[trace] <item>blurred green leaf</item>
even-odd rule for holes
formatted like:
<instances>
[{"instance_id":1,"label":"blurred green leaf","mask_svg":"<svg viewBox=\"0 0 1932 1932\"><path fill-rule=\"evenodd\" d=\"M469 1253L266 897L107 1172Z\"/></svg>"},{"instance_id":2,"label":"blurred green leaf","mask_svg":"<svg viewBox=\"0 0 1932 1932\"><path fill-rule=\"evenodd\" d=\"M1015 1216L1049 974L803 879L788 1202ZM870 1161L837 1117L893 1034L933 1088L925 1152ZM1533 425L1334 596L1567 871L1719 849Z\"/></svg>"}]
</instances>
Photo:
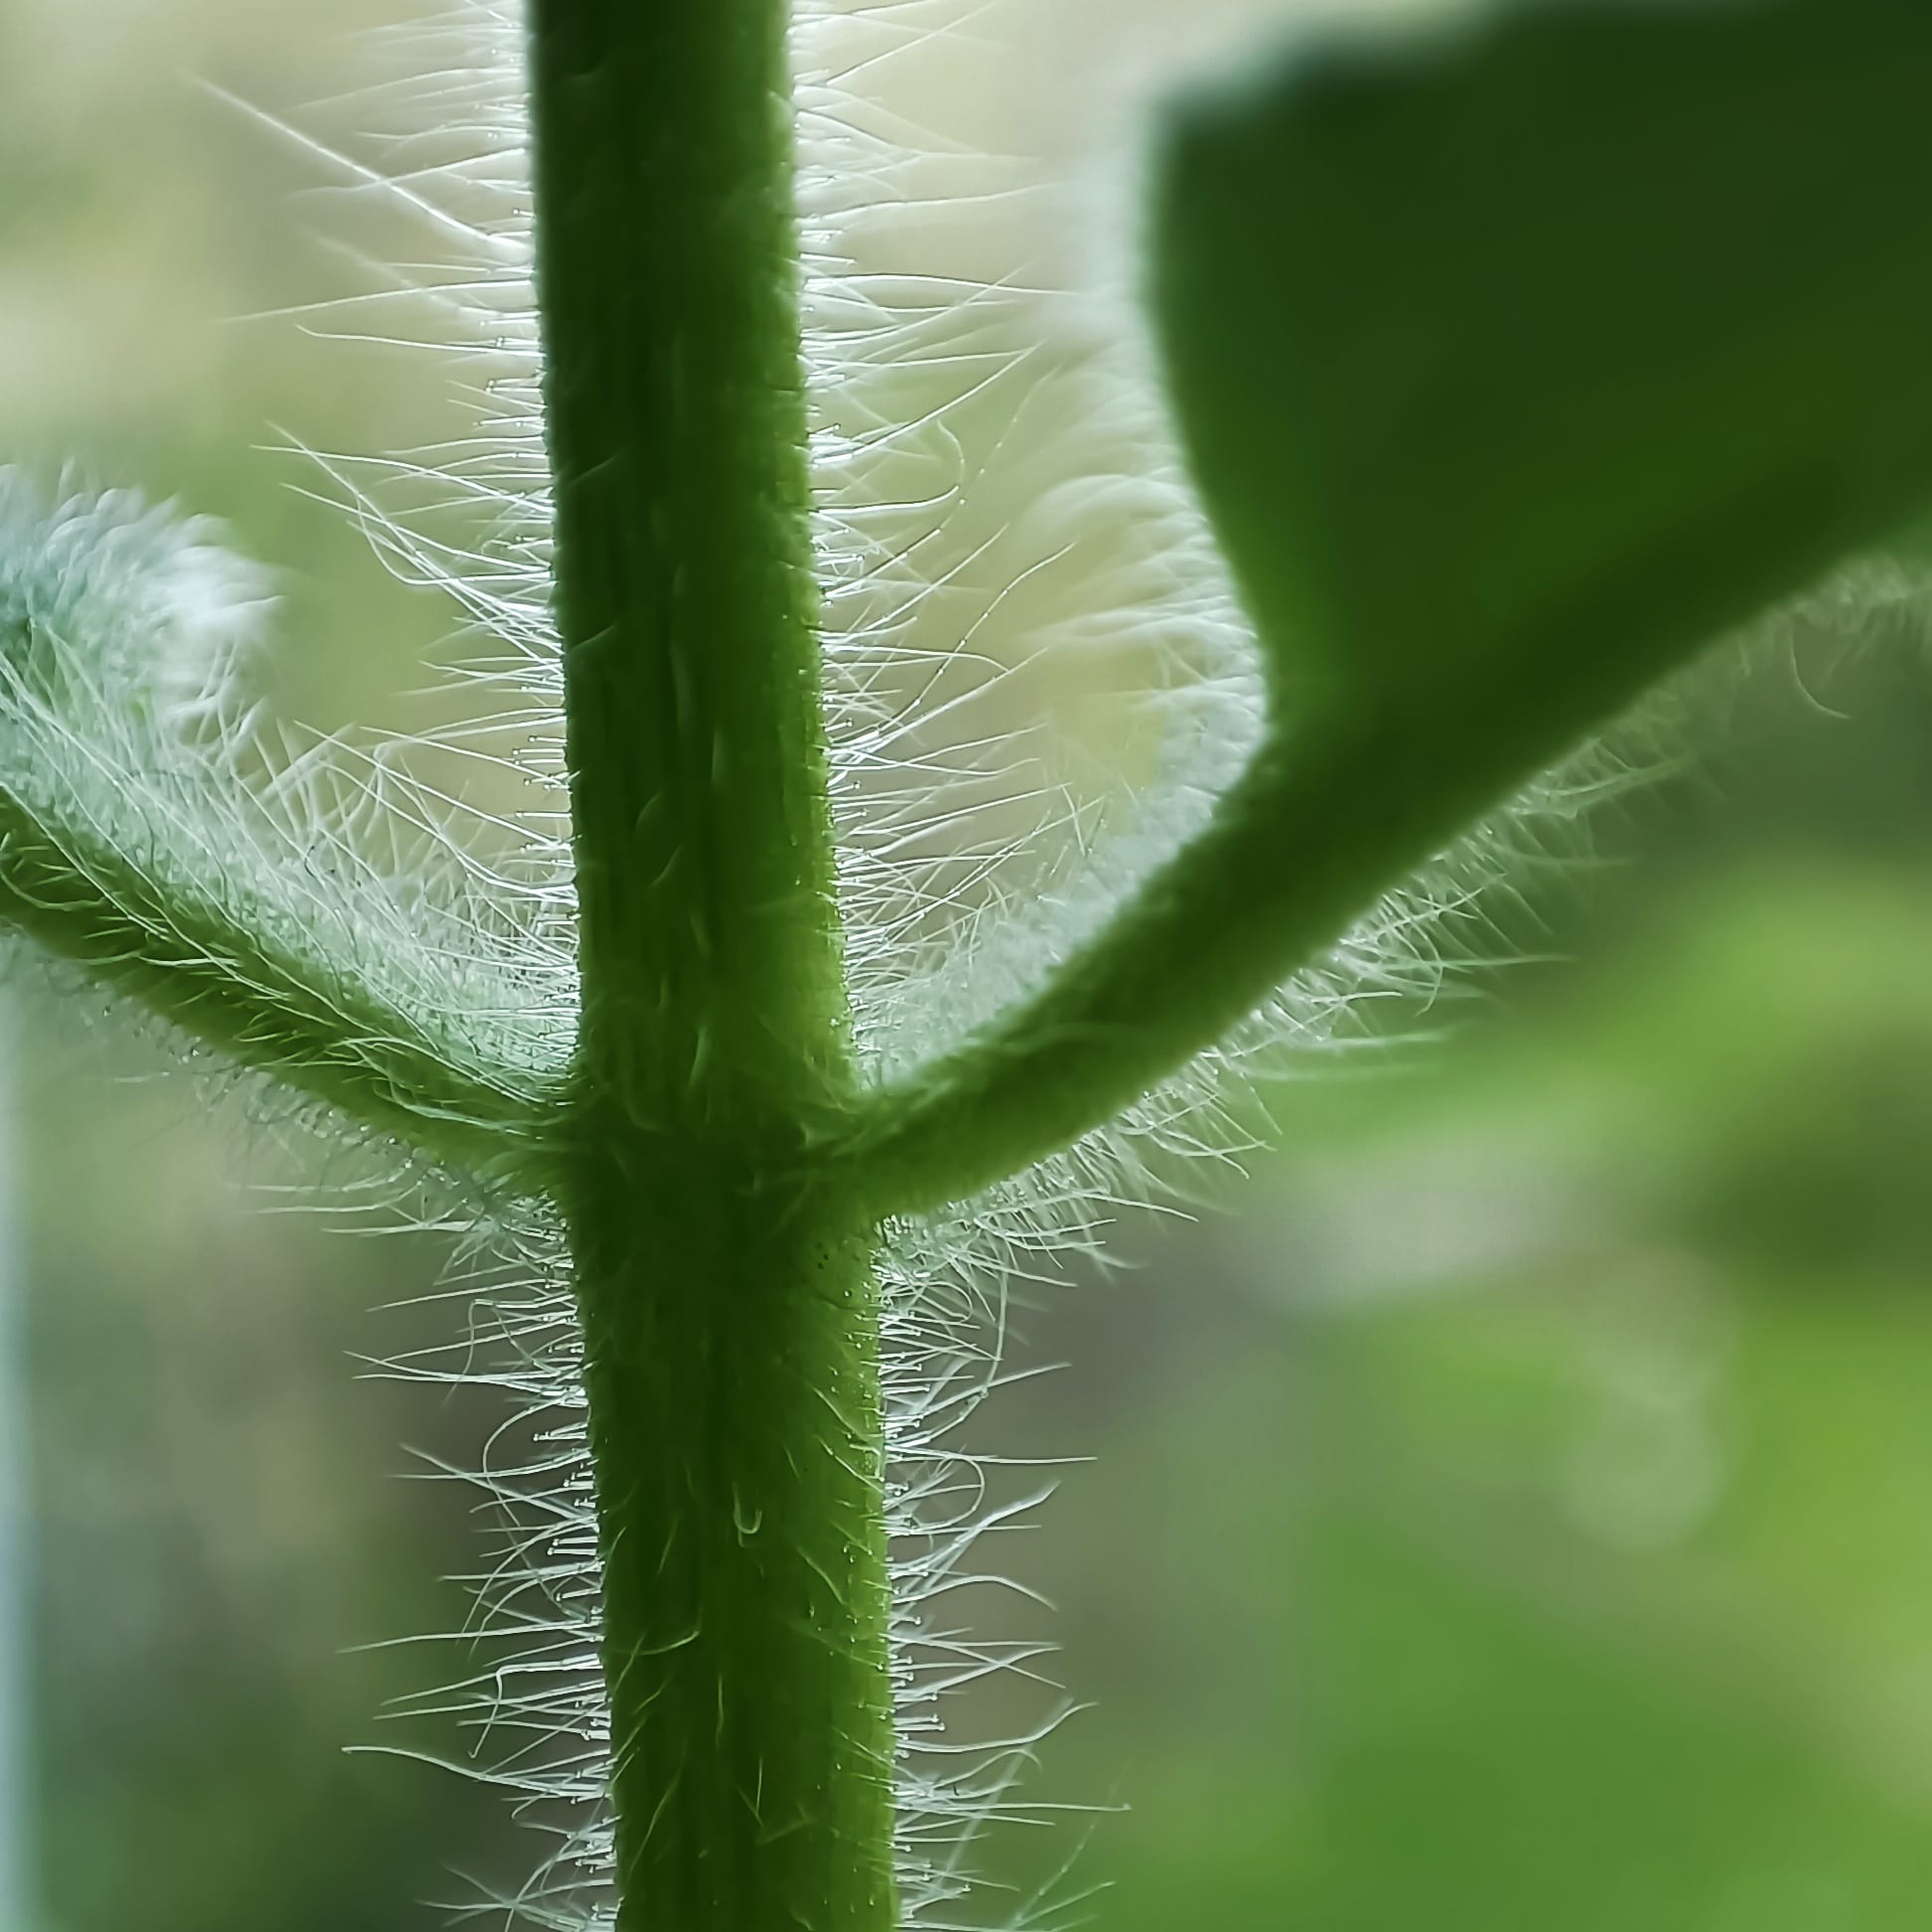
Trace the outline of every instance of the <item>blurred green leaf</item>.
<instances>
[{"instance_id":1,"label":"blurred green leaf","mask_svg":"<svg viewBox=\"0 0 1932 1932\"><path fill-rule=\"evenodd\" d=\"M1209 513L1287 690L1344 714L1405 712L1418 739L1482 735L1497 775L1550 754L1690 648L1900 525L1932 485L1931 147L1921 133L1932 12L1921 0L1800 0L1696 5L1535 5L1456 27L1329 44L1183 107L1167 144L1156 209L1153 297L1182 427Z\"/></svg>"}]
</instances>

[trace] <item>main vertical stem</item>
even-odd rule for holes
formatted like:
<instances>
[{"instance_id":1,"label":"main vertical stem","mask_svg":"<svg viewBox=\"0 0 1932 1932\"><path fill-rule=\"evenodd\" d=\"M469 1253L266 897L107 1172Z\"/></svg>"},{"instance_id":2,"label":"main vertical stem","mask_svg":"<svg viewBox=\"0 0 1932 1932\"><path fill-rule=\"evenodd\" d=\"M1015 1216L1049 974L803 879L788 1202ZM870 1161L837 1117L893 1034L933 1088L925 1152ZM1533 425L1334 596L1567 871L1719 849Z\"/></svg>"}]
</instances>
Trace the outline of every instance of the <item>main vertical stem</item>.
<instances>
[{"instance_id":1,"label":"main vertical stem","mask_svg":"<svg viewBox=\"0 0 1932 1932\"><path fill-rule=\"evenodd\" d=\"M530 0L539 270L580 921L582 1028L564 1197L578 1283L604 1566L604 1654L612 1706L612 1790L622 1932L886 1932L890 1925L891 1731L873 1230L850 1202L795 1180L801 1119L850 1079L813 620L792 191L792 136L782 0Z\"/></svg>"}]
</instances>

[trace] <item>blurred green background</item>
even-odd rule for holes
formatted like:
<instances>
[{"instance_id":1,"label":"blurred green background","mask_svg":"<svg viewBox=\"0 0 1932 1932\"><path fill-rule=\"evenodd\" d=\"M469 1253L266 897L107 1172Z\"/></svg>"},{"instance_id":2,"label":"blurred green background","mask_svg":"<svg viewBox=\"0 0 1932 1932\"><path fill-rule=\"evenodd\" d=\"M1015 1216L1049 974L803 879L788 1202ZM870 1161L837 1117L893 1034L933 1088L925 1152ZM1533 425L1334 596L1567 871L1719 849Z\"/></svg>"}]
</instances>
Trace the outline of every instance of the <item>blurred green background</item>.
<instances>
[{"instance_id":1,"label":"blurred green background","mask_svg":"<svg viewBox=\"0 0 1932 1932\"><path fill-rule=\"evenodd\" d=\"M1081 1701L1027 1790L1044 1805L1094 1806L989 1848L1001 1903L1129 1932L1200 1922L1231 1931L1897 1932L1926 1923L1932 1864L1932 683L1909 611L1855 650L1795 635L1699 691L1679 766L1598 817L1590 862L1540 873L1496 906L1486 965L1276 1090L1279 1144L1199 1217L1122 1220L1114 1260L1029 1298L1018 1360L1072 1366L994 1398L975 1441L1065 1466L1040 1529L1002 1539L1001 1564L1057 1607L1020 1622L1064 1644L1053 1671ZM396 1638L457 1626L476 1549L469 1500L407 1455L470 1456L493 1412L357 1372L451 1332L448 1309L394 1307L434 1287L439 1237L349 1238L325 1216L272 1211L326 1154L250 1135L244 1098L211 1100L119 1022L27 976L0 1023L15 1167L8 1209L28 1505L9 1574L26 1595L13 1754L26 1844L11 1909L25 1932L415 1932L473 1875L512 1879L529 1851L464 1779L351 1750L385 1738L377 1710L443 1667ZM410 724L451 616L392 582L265 425L350 451L426 444L460 418L445 370L375 344L323 343L295 307L358 286L337 244L382 248L381 223L328 190L326 173L191 84L194 74L352 141L373 56L358 34L413 15L387 0L0 0L0 456L54 470L64 459L222 516L283 581L274 696L305 720ZM1123 89L1148 69L1285 10L1256 0L1034 0L992 16L1014 50L955 119L1071 177L1101 167Z\"/></svg>"}]
</instances>

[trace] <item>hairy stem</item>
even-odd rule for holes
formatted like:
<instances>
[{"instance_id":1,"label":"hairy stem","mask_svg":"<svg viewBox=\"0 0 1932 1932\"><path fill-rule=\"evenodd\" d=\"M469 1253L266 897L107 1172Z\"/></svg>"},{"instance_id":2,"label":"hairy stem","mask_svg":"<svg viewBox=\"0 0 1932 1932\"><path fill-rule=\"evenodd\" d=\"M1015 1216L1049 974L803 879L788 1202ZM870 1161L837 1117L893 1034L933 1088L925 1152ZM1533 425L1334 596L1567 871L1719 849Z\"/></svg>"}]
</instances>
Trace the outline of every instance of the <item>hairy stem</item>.
<instances>
[{"instance_id":1,"label":"hairy stem","mask_svg":"<svg viewBox=\"0 0 1932 1932\"><path fill-rule=\"evenodd\" d=\"M1807 495L1766 486L1679 538L1687 568L1673 573L1664 550L1658 578L1687 586L1668 611L1605 586L1595 598L1563 611L1534 636L1495 647L1501 667L1485 713L1446 730L1427 693L1335 707L1293 726L1278 692L1265 741L1200 836L1145 881L1097 936L1059 968L1044 991L894 1086L876 1089L852 1105L817 1157L831 1175L862 1194L879 1213L914 1213L980 1192L1107 1123L1258 1009L1276 988L1342 938L1351 924L1670 670L1738 610L1700 593L1715 559L1774 550L1798 582L1827 557Z\"/></svg>"},{"instance_id":2,"label":"hairy stem","mask_svg":"<svg viewBox=\"0 0 1932 1932\"><path fill-rule=\"evenodd\" d=\"M1656 666L1648 660L1626 685L1580 708L1569 733L1558 729L1519 747L1502 728L1446 736L1410 710L1351 718L1305 746L1276 734L1222 799L1208 828L1145 882L1098 937L1064 963L1040 993L902 1080L865 1096L830 1131L815 1159L884 1214L915 1214L982 1192L1105 1125L1253 1014L1282 983L1340 941L1349 927L1508 793L1559 755L1595 720L1636 694Z\"/></svg>"},{"instance_id":3,"label":"hairy stem","mask_svg":"<svg viewBox=\"0 0 1932 1932\"><path fill-rule=\"evenodd\" d=\"M881 1932L891 1923L891 1724L873 1232L855 1205L824 1182L795 1186L802 1119L837 1101L851 1080L813 622L784 6L775 0L534 0L531 9L540 272L580 922L582 1026L563 1192L576 1266L605 1575L604 1648L612 1704L619 1926L679 1932Z\"/></svg>"},{"instance_id":4,"label":"hairy stem","mask_svg":"<svg viewBox=\"0 0 1932 1932\"><path fill-rule=\"evenodd\" d=\"M466 1060L461 1027L430 1027L400 1009L358 973L353 947L327 952L237 891L234 901L177 878L158 880L146 854L129 855L73 821L55 830L11 788L0 786L0 924L22 932L106 986L244 1066L275 1076L361 1125L402 1141L441 1165L520 1188L538 1186L534 1171L540 1108L528 1082L479 1053Z\"/></svg>"}]
</instances>

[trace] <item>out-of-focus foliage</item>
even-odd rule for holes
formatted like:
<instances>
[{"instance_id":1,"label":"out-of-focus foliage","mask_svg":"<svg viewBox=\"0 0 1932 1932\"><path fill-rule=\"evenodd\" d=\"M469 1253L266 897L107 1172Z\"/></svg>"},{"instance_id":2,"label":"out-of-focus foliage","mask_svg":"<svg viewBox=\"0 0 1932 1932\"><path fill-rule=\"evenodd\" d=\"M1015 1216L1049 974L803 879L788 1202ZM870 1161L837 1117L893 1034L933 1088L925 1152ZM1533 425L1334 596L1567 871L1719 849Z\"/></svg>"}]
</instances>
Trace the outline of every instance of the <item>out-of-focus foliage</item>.
<instances>
[{"instance_id":1,"label":"out-of-focus foliage","mask_svg":"<svg viewBox=\"0 0 1932 1932\"><path fill-rule=\"evenodd\" d=\"M1390 43L1266 58L1172 109L1158 164L1148 271L1173 398L1201 490L1285 697L1323 713L1420 716L1374 788L1426 792L1431 763L1486 751L1498 787L1557 755L1568 738L1711 635L1797 589L1848 551L1887 539L1923 504L1932 398L1921 377L1932 271L1914 242L1927 193L1910 127L1909 78L1932 50L1932 17L1894 0L1761 0L1746 9L1525 7Z\"/></svg>"},{"instance_id":2,"label":"out-of-focus foliage","mask_svg":"<svg viewBox=\"0 0 1932 1932\"><path fill-rule=\"evenodd\" d=\"M1922 653L1904 636L1831 686L1844 717L1818 715L1798 688L1744 707L1710 783L1673 788L1605 840L1624 865L1597 878L1593 913L1568 893L1548 899L1544 944L1588 963L1519 966L1491 983L1501 1007L1463 1015L1457 1044L1402 1052L1282 1095L1289 1146L1264 1164L1239 1215L1155 1244L1143 1276L1110 1283L1073 1320L1115 1338L1105 1378L1071 1370L1101 1414L1035 1433L1042 1449L1093 1449L1027 1577L1064 1604L1075 1633L1070 1674L1098 1702L1071 1731L1090 1793L1131 1800L1132 1815L1100 1823L1094 1863L1122 1879L1100 1921L1135 1932L1198 1911L1236 1926L1369 1929L1422 1916L1446 1928L1560 1923L1592 1929L1912 1926L1932 1874L1932 1532L1924 1501L1931 1471L1932 1006L1923 965L1932 944Z\"/></svg>"}]
</instances>

